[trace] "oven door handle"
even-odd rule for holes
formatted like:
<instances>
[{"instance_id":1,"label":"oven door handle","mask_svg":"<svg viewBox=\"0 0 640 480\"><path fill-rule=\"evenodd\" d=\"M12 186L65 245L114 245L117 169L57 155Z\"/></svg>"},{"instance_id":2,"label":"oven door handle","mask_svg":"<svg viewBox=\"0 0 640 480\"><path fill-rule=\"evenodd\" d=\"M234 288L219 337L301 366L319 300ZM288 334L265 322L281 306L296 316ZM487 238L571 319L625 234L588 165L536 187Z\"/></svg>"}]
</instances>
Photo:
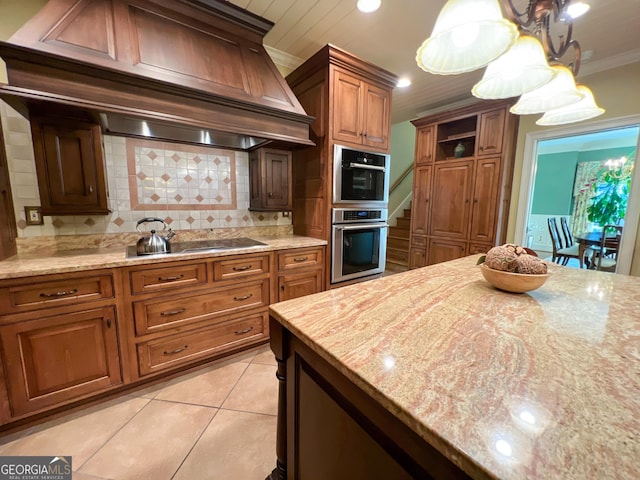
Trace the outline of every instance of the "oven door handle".
<instances>
[{"instance_id":1,"label":"oven door handle","mask_svg":"<svg viewBox=\"0 0 640 480\"><path fill-rule=\"evenodd\" d=\"M338 230L357 230L375 228L383 228L388 227L388 223L377 223L373 224L369 224L351 225L333 225Z\"/></svg>"},{"instance_id":2,"label":"oven door handle","mask_svg":"<svg viewBox=\"0 0 640 480\"><path fill-rule=\"evenodd\" d=\"M358 168L363 169L381 171L385 173L386 169L385 167L370 165L355 163L354 164L353 162L349 164L349 168Z\"/></svg>"}]
</instances>

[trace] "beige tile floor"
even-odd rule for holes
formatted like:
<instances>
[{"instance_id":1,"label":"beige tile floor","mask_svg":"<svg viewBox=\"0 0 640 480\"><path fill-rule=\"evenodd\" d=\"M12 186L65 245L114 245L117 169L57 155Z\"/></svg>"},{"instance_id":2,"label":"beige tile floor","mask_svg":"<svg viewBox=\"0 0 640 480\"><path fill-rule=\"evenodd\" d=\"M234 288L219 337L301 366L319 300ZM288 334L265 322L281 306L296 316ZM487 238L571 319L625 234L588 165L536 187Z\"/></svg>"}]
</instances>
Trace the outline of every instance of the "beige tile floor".
<instances>
[{"instance_id":1,"label":"beige tile floor","mask_svg":"<svg viewBox=\"0 0 640 480\"><path fill-rule=\"evenodd\" d=\"M277 410L277 381L275 377L275 360L268 346L263 346L214 363L202 369L30 428L22 431L0 437L0 455L72 455L73 480L166 480L198 480L203 479L263 480L275 465L276 414Z\"/></svg>"}]
</instances>

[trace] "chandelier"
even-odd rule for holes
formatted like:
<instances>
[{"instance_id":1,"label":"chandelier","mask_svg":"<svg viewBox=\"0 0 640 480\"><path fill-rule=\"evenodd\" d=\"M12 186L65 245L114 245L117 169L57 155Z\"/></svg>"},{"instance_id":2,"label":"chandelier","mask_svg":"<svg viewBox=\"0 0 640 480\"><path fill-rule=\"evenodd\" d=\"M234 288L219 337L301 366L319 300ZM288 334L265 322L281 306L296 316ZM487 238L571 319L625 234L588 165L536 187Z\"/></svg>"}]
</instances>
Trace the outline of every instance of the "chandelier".
<instances>
[{"instance_id":1,"label":"chandelier","mask_svg":"<svg viewBox=\"0 0 640 480\"><path fill-rule=\"evenodd\" d=\"M590 90L585 85L576 85L575 80L580 67L581 50L577 41L572 38L573 19L588 10L588 6L582 3L571 4L571 0L529 0L527 5L519 10L511 0L448 0L439 15L431 35L418 49L416 59L418 66L429 73L447 75L464 73L487 67L482 78L472 89L472 95L482 99L501 99L519 96L519 100L509 110L515 114L544 114L535 122L539 125L560 125L593 118L605 112L597 106Z\"/></svg>"}]
</instances>

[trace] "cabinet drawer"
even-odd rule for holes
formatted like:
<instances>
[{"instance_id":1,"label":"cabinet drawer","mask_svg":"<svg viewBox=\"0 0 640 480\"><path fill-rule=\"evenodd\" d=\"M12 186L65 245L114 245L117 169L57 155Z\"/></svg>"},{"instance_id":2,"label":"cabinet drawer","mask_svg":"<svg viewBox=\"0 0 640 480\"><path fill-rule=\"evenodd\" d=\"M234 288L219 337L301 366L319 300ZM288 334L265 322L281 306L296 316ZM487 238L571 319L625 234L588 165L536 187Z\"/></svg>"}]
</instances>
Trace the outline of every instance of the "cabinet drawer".
<instances>
[{"instance_id":1,"label":"cabinet drawer","mask_svg":"<svg viewBox=\"0 0 640 480\"><path fill-rule=\"evenodd\" d=\"M247 282L243 284L220 288L192 295L136 302L134 304L134 310L136 334L139 336L155 332L174 328L196 322L253 308L266 307L269 302L269 280L265 279L261 281Z\"/></svg>"},{"instance_id":2,"label":"cabinet drawer","mask_svg":"<svg viewBox=\"0 0 640 480\"><path fill-rule=\"evenodd\" d=\"M142 343L137 346L139 373L142 376L186 363L223 351L235 348L242 344L256 342L266 338L267 313L263 312L238 319L228 321L211 327L202 328Z\"/></svg>"},{"instance_id":3,"label":"cabinet drawer","mask_svg":"<svg viewBox=\"0 0 640 480\"><path fill-rule=\"evenodd\" d=\"M133 294L151 292L161 290L191 286L201 285L207 283L206 266L206 262L191 264L173 264L172 266L134 271L130 271L131 290Z\"/></svg>"},{"instance_id":4,"label":"cabinet drawer","mask_svg":"<svg viewBox=\"0 0 640 480\"><path fill-rule=\"evenodd\" d=\"M0 288L0 313L16 313L26 311L43 309L65 305L81 303L103 299L113 298L114 294L112 275L96 275L50 281L39 281L27 283L23 280Z\"/></svg>"},{"instance_id":5,"label":"cabinet drawer","mask_svg":"<svg viewBox=\"0 0 640 480\"><path fill-rule=\"evenodd\" d=\"M412 247L426 247L427 243L427 239L426 237L416 236L412 236L411 239L411 243Z\"/></svg>"},{"instance_id":6,"label":"cabinet drawer","mask_svg":"<svg viewBox=\"0 0 640 480\"><path fill-rule=\"evenodd\" d=\"M469 246L468 253L469 255L478 254L480 253L485 254L492 248L492 244L482 244L470 243Z\"/></svg>"},{"instance_id":7,"label":"cabinet drawer","mask_svg":"<svg viewBox=\"0 0 640 480\"><path fill-rule=\"evenodd\" d=\"M248 277L263 274L269 272L269 255L254 256L250 257L244 255L237 258L215 261L214 264L214 280L217 281Z\"/></svg>"},{"instance_id":8,"label":"cabinet drawer","mask_svg":"<svg viewBox=\"0 0 640 480\"><path fill-rule=\"evenodd\" d=\"M312 249L301 249L278 254L278 267L280 271L298 268L322 265L323 261L322 248L314 248Z\"/></svg>"}]
</instances>

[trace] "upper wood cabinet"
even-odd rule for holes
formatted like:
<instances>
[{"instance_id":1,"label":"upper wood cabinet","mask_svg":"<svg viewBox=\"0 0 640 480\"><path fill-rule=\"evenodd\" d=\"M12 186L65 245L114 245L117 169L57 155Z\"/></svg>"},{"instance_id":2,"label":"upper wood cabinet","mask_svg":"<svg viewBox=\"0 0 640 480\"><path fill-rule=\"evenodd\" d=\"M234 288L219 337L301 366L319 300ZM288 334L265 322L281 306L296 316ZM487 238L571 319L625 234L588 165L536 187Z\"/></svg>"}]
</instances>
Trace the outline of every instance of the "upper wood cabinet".
<instances>
[{"instance_id":1,"label":"upper wood cabinet","mask_svg":"<svg viewBox=\"0 0 640 480\"><path fill-rule=\"evenodd\" d=\"M106 180L102 147L100 126L85 121L46 116L31 116L31 125L38 181L43 215L105 215L111 212L108 208Z\"/></svg>"},{"instance_id":2,"label":"upper wood cabinet","mask_svg":"<svg viewBox=\"0 0 640 480\"><path fill-rule=\"evenodd\" d=\"M488 249L505 241L513 170L513 156L518 118L508 113L508 102L488 102L482 104L413 121L416 128L416 149L410 247L411 268L449 260Z\"/></svg>"},{"instance_id":3,"label":"upper wood cabinet","mask_svg":"<svg viewBox=\"0 0 640 480\"><path fill-rule=\"evenodd\" d=\"M426 126L417 129L416 134L415 165L420 165L433 162L434 138L435 127L431 126Z\"/></svg>"},{"instance_id":4,"label":"upper wood cabinet","mask_svg":"<svg viewBox=\"0 0 640 480\"><path fill-rule=\"evenodd\" d=\"M505 121L505 116L507 113L505 109L498 109L481 114L479 126L480 126L478 148L478 155L495 155L501 153L504 133Z\"/></svg>"},{"instance_id":5,"label":"upper wood cabinet","mask_svg":"<svg viewBox=\"0 0 640 480\"><path fill-rule=\"evenodd\" d=\"M263 211L290 211L292 207L292 197L291 152L263 148L251 152L249 156L250 194L250 210Z\"/></svg>"},{"instance_id":6,"label":"upper wood cabinet","mask_svg":"<svg viewBox=\"0 0 640 480\"><path fill-rule=\"evenodd\" d=\"M333 139L337 142L344 142L372 147L388 151L389 145L389 137L391 90L374 85L362 78L336 67L333 71L333 84L334 88L332 112L333 126Z\"/></svg>"}]
</instances>

